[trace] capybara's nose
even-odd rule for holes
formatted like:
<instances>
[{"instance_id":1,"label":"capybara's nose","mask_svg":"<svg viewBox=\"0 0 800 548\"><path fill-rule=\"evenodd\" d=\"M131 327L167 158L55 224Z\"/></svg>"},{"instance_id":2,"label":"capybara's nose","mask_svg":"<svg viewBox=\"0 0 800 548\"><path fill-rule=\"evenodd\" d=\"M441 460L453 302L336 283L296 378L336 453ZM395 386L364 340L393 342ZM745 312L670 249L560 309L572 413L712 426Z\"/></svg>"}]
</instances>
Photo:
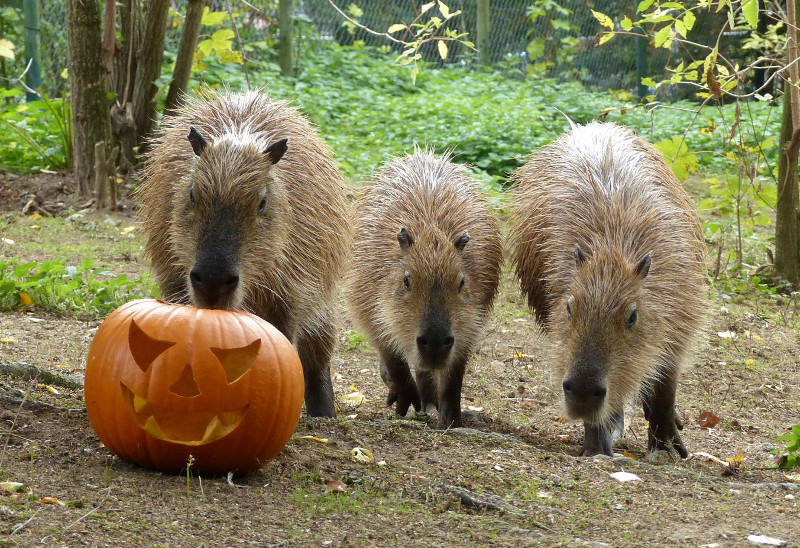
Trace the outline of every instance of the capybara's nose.
<instances>
[{"instance_id":1,"label":"capybara's nose","mask_svg":"<svg viewBox=\"0 0 800 548\"><path fill-rule=\"evenodd\" d=\"M607 387L603 381L592 377L576 377L578 376L565 379L562 384L565 397L568 401L592 405L601 403L607 394Z\"/></svg>"},{"instance_id":2,"label":"capybara's nose","mask_svg":"<svg viewBox=\"0 0 800 548\"><path fill-rule=\"evenodd\" d=\"M196 298L196 305L200 307L211 308L224 307L225 302L229 300L231 296L238 287L240 278L237 272L231 269L221 268L205 268L202 266L195 266L190 272L190 279Z\"/></svg>"},{"instance_id":3,"label":"capybara's nose","mask_svg":"<svg viewBox=\"0 0 800 548\"><path fill-rule=\"evenodd\" d=\"M418 349L424 361L430 366L443 365L454 345L455 340L453 335L449 329L429 329L417 336L416 340Z\"/></svg>"}]
</instances>

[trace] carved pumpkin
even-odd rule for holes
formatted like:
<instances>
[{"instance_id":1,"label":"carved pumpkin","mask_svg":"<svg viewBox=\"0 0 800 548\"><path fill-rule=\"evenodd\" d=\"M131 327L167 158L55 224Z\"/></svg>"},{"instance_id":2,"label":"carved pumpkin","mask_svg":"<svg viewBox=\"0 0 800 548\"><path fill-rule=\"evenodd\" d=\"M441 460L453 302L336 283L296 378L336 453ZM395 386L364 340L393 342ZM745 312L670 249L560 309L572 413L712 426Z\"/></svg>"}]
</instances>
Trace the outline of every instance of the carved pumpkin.
<instances>
[{"instance_id":1,"label":"carved pumpkin","mask_svg":"<svg viewBox=\"0 0 800 548\"><path fill-rule=\"evenodd\" d=\"M144 466L172 472L185 470L191 454L193 471L209 474L244 473L258 468L281 451L296 429L303 403L304 379L299 357L290 342L273 325L247 312L204 309L147 299L130 302L113 311L100 326L89 348L85 379L85 397L88 415L95 432L108 449L123 458Z\"/></svg>"}]
</instances>

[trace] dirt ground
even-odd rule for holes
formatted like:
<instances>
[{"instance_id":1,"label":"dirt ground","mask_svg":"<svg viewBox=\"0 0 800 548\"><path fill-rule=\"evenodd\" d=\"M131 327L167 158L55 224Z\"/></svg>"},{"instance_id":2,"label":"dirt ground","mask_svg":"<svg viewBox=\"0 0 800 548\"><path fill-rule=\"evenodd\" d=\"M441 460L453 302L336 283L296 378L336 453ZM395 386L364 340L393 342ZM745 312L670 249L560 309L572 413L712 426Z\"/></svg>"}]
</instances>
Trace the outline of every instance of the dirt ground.
<instances>
[{"instance_id":1,"label":"dirt ground","mask_svg":"<svg viewBox=\"0 0 800 548\"><path fill-rule=\"evenodd\" d=\"M378 376L377 355L351 327L346 315L332 371L339 408L337 419L301 418L295 435L281 454L258 471L241 478L162 474L119 460L101 444L88 421L83 398L82 379L88 347L100 321L58 316L33 308L0 313L0 544L15 546L627 546L715 546L800 545L800 471L776 469L778 438L800 421L800 323L797 300L784 295L772 300L711 287L708 326L695 362L683 372L677 405L686 425L682 435L690 454L688 459L645 458L647 431L641 408L632 404L627 410L625 435L616 444L617 457L577 458L583 438L582 425L565 417L547 375L543 343L508 272L481 347L470 362L463 393L466 427L442 432L423 417L398 419L384 404L386 389ZM121 228L135 225L129 196L121 200L127 209L114 215L88 210L74 217L84 203L69 192L71 184L63 173L23 177L0 174L0 259L45 260L60 254L75 262L70 250L98 238L94 260L113 272L146 273L139 240ZM373 462L357 462L350 453L358 446L373 452ZM56 226L63 246L39 245ZM620 472L635 474L638 479L623 483L610 474ZM720 421L710 428L709 416Z\"/></svg>"}]
</instances>

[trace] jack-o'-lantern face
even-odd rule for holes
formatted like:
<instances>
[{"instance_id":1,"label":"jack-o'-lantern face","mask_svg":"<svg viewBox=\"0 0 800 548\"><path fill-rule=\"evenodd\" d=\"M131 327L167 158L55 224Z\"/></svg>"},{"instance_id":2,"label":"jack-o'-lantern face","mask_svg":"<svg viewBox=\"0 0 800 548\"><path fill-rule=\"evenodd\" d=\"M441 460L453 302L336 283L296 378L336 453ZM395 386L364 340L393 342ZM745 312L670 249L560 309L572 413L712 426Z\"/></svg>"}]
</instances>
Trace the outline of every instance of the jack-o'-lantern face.
<instances>
[{"instance_id":1,"label":"jack-o'-lantern face","mask_svg":"<svg viewBox=\"0 0 800 548\"><path fill-rule=\"evenodd\" d=\"M111 314L100 327L90 348L86 372L85 393L89 417L99 437L112 452L140 464L165 470L181 471L191 454L194 469L214 473L253 470L277 454L287 442L297 425L304 392L302 369L293 346L273 327L259 318L243 312L201 309L149 300L140 300L124 305Z\"/></svg>"},{"instance_id":2,"label":"jack-o'-lantern face","mask_svg":"<svg viewBox=\"0 0 800 548\"><path fill-rule=\"evenodd\" d=\"M205 406L208 410L190 411L192 401L184 402L187 410L182 410L181 398L200 401L203 396L196 380L192 363L187 362L175 380L167 386L168 393L163 403L155 399L151 400L135 392L120 380L121 396L141 428L154 437L166 441L191 445L200 445L212 442L227 435L240 425L250 404L236 406L236 401L230 402L236 407L215 409ZM219 367L228 386L240 382L251 369L260 350L261 340L257 339L245 347L227 349L211 347L207 348L219 363L195 363L194 367L212 368ZM160 340L148 335L132 319L129 332L129 345L132 358L144 375L148 375L152 369L169 362L170 356L163 356L179 343ZM223 386L215 386L215 390L224 390Z\"/></svg>"}]
</instances>

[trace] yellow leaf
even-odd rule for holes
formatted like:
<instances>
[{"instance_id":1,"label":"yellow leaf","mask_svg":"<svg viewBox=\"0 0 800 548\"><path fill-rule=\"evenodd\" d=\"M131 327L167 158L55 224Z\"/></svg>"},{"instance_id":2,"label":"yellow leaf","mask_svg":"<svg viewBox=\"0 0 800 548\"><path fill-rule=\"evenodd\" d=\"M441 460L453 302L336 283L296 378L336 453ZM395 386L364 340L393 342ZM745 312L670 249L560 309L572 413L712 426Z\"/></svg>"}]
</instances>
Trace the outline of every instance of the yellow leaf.
<instances>
[{"instance_id":1,"label":"yellow leaf","mask_svg":"<svg viewBox=\"0 0 800 548\"><path fill-rule=\"evenodd\" d=\"M735 457L731 458L726 458L726 461L730 463L738 463L743 462L744 458L743 452L741 450Z\"/></svg>"},{"instance_id":2,"label":"yellow leaf","mask_svg":"<svg viewBox=\"0 0 800 548\"><path fill-rule=\"evenodd\" d=\"M388 34L392 34L399 31L407 29L405 25L401 23L397 23L390 26L387 31Z\"/></svg>"},{"instance_id":3,"label":"yellow leaf","mask_svg":"<svg viewBox=\"0 0 800 548\"><path fill-rule=\"evenodd\" d=\"M439 40L437 44L438 50L440 56L444 61L447 57L448 53L448 48L445 42L441 40Z\"/></svg>"},{"instance_id":4,"label":"yellow leaf","mask_svg":"<svg viewBox=\"0 0 800 548\"><path fill-rule=\"evenodd\" d=\"M15 243L15 241L11 239L7 238L3 238L2 241L4 243L8 245L14 245Z\"/></svg>"},{"instance_id":5,"label":"yellow leaf","mask_svg":"<svg viewBox=\"0 0 800 548\"><path fill-rule=\"evenodd\" d=\"M449 8L440 0L438 0L438 2L439 10L446 19L449 15Z\"/></svg>"},{"instance_id":6,"label":"yellow leaf","mask_svg":"<svg viewBox=\"0 0 800 548\"><path fill-rule=\"evenodd\" d=\"M57 395L59 394L58 390L54 387L49 385L43 384L38 384L37 387L39 388L43 388L45 389L52 394Z\"/></svg>"},{"instance_id":7,"label":"yellow leaf","mask_svg":"<svg viewBox=\"0 0 800 548\"><path fill-rule=\"evenodd\" d=\"M755 360L751 358L751 359L746 360L745 365L748 366L752 366L755 364Z\"/></svg>"},{"instance_id":8,"label":"yellow leaf","mask_svg":"<svg viewBox=\"0 0 800 548\"><path fill-rule=\"evenodd\" d=\"M14 44L10 41L6 39L0 39L0 57L8 58L13 60L15 58L14 49Z\"/></svg>"},{"instance_id":9,"label":"yellow leaf","mask_svg":"<svg viewBox=\"0 0 800 548\"><path fill-rule=\"evenodd\" d=\"M306 435L302 436L298 436L299 439L306 439L314 441L325 444L329 443L329 440L326 438L321 438L314 436L309 435Z\"/></svg>"},{"instance_id":10,"label":"yellow leaf","mask_svg":"<svg viewBox=\"0 0 800 548\"><path fill-rule=\"evenodd\" d=\"M135 230L136 232L136 227L134 226L127 226L129 227L125 227L120 231L124 234L129 234L134 232Z\"/></svg>"},{"instance_id":11,"label":"yellow leaf","mask_svg":"<svg viewBox=\"0 0 800 548\"><path fill-rule=\"evenodd\" d=\"M598 45L602 45L609 41L613 38L615 34L612 32L605 32L600 38L598 42Z\"/></svg>"},{"instance_id":12,"label":"yellow leaf","mask_svg":"<svg viewBox=\"0 0 800 548\"><path fill-rule=\"evenodd\" d=\"M623 456L630 458L634 460L638 460L636 456L628 451L627 450L623 450Z\"/></svg>"},{"instance_id":13,"label":"yellow leaf","mask_svg":"<svg viewBox=\"0 0 800 548\"><path fill-rule=\"evenodd\" d=\"M0 343L5 344L13 344L15 343L15 339L12 337L9 336L7 337L0 338Z\"/></svg>"},{"instance_id":14,"label":"yellow leaf","mask_svg":"<svg viewBox=\"0 0 800 548\"><path fill-rule=\"evenodd\" d=\"M34 304L33 303L32 299L28 293L24 292L20 292L19 294L20 304L23 306L31 306Z\"/></svg>"},{"instance_id":15,"label":"yellow leaf","mask_svg":"<svg viewBox=\"0 0 800 548\"><path fill-rule=\"evenodd\" d=\"M40 230L41 228L41 226L39 225L31 225L29 228L33 230Z\"/></svg>"},{"instance_id":16,"label":"yellow leaf","mask_svg":"<svg viewBox=\"0 0 800 548\"><path fill-rule=\"evenodd\" d=\"M592 13L602 26L610 30L614 31L614 24L612 19L608 16L600 12L595 11L591 9Z\"/></svg>"},{"instance_id":17,"label":"yellow leaf","mask_svg":"<svg viewBox=\"0 0 800 548\"><path fill-rule=\"evenodd\" d=\"M34 213L28 216L28 218L32 220L37 220L42 218L41 214L37 213Z\"/></svg>"},{"instance_id":18,"label":"yellow leaf","mask_svg":"<svg viewBox=\"0 0 800 548\"><path fill-rule=\"evenodd\" d=\"M374 461L374 457L372 452L368 449L363 448L359 447L356 447L351 450L351 457L354 462L366 463L370 463Z\"/></svg>"},{"instance_id":19,"label":"yellow leaf","mask_svg":"<svg viewBox=\"0 0 800 548\"><path fill-rule=\"evenodd\" d=\"M527 358L528 356L521 351L515 351L513 355L514 358L521 359Z\"/></svg>"},{"instance_id":20,"label":"yellow leaf","mask_svg":"<svg viewBox=\"0 0 800 548\"><path fill-rule=\"evenodd\" d=\"M347 404L353 406L359 406L365 402L366 398L361 392L356 390L340 397L340 403Z\"/></svg>"}]
</instances>

